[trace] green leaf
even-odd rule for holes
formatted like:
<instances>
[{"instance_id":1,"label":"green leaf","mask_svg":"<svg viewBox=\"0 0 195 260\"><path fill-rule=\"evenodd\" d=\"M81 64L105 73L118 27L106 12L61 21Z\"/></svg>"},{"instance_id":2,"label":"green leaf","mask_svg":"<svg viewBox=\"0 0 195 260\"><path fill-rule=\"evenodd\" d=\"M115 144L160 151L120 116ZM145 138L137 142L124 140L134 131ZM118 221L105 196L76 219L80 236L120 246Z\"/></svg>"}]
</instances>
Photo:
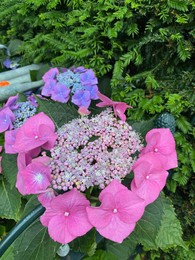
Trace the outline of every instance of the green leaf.
<instances>
[{"instance_id":1,"label":"green leaf","mask_svg":"<svg viewBox=\"0 0 195 260\"><path fill-rule=\"evenodd\" d=\"M33 210L34 210L36 206L40 205L40 203L37 198L37 195L31 195L30 197L29 195L29 199L28 201L25 205L24 209L22 213L22 217L23 217L25 216Z\"/></svg>"},{"instance_id":2,"label":"green leaf","mask_svg":"<svg viewBox=\"0 0 195 260\"><path fill-rule=\"evenodd\" d=\"M134 130L141 134L142 137L145 138L146 133L153 128L154 128L154 118L151 119L146 121L134 122L129 121L131 120L127 120L127 123L132 126L133 130Z\"/></svg>"},{"instance_id":3,"label":"green leaf","mask_svg":"<svg viewBox=\"0 0 195 260\"><path fill-rule=\"evenodd\" d=\"M133 254L138 243L134 237L135 236L130 235L127 239L124 240L121 244L112 242L113 241L107 240L106 243L106 247L107 251L118 257L118 259L122 259L125 260L129 259L129 256Z\"/></svg>"},{"instance_id":4,"label":"green leaf","mask_svg":"<svg viewBox=\"0 0 195 260\"><path fill-rule=\"evenodd\" d=\"M5 252L1 258L1 260L14 260L13 251L13 246L10 246Z\"/></svg>"},{"instance_id":5,"label":"green leaf","mask_svg":"<svg viewBox=\"0 0 195 260\"><path fill-rule=\"evenodd\" d=\"M20 48L23 43L22 41L18 39L13 39L15 40L11 40L8 46L8 48L12 56L20 54Z\"/></svg>"},{"instance_id":6,"label":"green leaf","mask_svg":"<svg viewBox=\"0 0 195 260\"><path fill-rule=\"evenodd\" d=\"M153 249L157 249L156 239L160 226L163 213L163 201L161 195L155 202L151 204L146 207L145 212L142 218L138 222L134 231L131 235L134 235L137 241L142 244L145 248Z\"/></svg>"},{"instance_id":7,"label":"green leaf","mask_svg":"<svg viewBox=\"0 0 195 260\"><path fill-rule=\"evenodd\" d=\"M95 254L96 255L94 255L91 257L85 257L84 260L119 260L117 259L119 258L111 253L101 250L97 250Z\"/></svg>"},{"instance_id":8,"label":"green leaf","mask_svg":"<svg viewBox=\"0 0 195 260\"><path fill-rule=\"evenodd\" d=\"M79 251L86 254L86 255L90 256L94 255L96 248L97 244L96 243L96 231L97 230L93 229L89 231L85 236L79 237L72 242L70 243L71 249L72 247L74 251Z\"/></svg>"},{"instance_id":9,"label":"green leaf","mask_svg":"<svg viewBox=\"0 0 195 260\"><path fill-rule=\"evenodd\" d=\"M57 129L59 128L66 123L76 118L78 118L79 115L76 109L73 105L67 104L62 103L49 100L44 100L37 97L36 98L39 105L37 109L37 113L42 112L43 112L49 116L53 121L54 122Z\"/></svg>"},{"instance_id":10,"label":"green leaf","mask_svg":"<svg viewBox=\"0 0 195 260\"><path fill-rule=\"evenodd\" d=\"M47 229L41 225L39 221L37 221L27 228L28 229L23 232L14 243L14 260L28 259L29 260L53 260L55 256L56 252L60 245L52 240L49 236L48 233Z\"/></svg>"},{"instance_id":11,"label":"green leaf","mask_svg":"<svg viewBox=\"0 0 195 260\"><path fill-rule=\"evenodd\" d=\"M15 186L16 182L16 178L18 170L16 161L17 159L17 155L15 154L7 154L4 152L3 151L2 158L2 173L4 177L5 177L9 184L11 189Z\"/></svg>"},{"instance_id":12,"label":"green leaf","mask_svg":"<svg viewBox=\"0 0 195 260\"><path fill-rule=\"evenodd\" d=\"M4 218L18 220L18 214L21 204L21 197L16 188L10 189L10 186L6 180L2 179L0 183L0 206L1 218Z\"/></svg>"},{"instance_id":13,"label":"green leaf","mask_svg":"<svg viewBox=\"0 0 195 260\"><path fill-rule=\"evenodd\" d=\"M167 249L176 245L184 247L186 250L186 247L182 239L182 229L179 221L176 216L174 209L170 200L164 197L163 202L163 216L161 220L161 224L156 239L156 243L159 248L163 249Z\"/></svg>"}]
</instances>

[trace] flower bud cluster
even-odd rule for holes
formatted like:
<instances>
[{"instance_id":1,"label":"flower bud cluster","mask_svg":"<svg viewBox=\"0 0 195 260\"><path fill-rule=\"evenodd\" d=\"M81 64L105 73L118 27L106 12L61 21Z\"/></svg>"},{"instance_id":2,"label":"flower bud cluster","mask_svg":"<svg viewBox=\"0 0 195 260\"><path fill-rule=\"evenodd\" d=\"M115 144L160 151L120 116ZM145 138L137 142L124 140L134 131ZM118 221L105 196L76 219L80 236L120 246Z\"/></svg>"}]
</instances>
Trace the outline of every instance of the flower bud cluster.
<instances>
[{"instance_id":1,"label":"flower bud cluster","mask_svg":"<svg viewBox=\"0 0 195 260\"><path fill-rule=\"evenodd\" d=\"M76 119L67 124L63 125L57 132L58 136L55 147L51 149L51 154L50 167L52 171L52 185L54 189L63 190L70 190L75 187L79 190L83 191L87 188L94 186L98 186L100 189L104 189L113 179L120 181L129 173L136 158L135 153L140 151L142 147L141 141L139 135L124 121L117 120L109 108L98 115L91 118L83 117L79 119Z\"/></svg>"},{"instance_id":2,"label":"flower bud cluster","mask_svg":"<svg viewBox=\"0 0 195 260\"><path fill-rule=\"evenodd\" d=\"M26 120L34 115L35 115L36 111L36 107L29 101L25 101L27 102L17 102L18 108L15 110L13 112L15 116L15 121L14 119L13 126L14 128L18 128L22 126Z\"/></svg>"}]
</instances>

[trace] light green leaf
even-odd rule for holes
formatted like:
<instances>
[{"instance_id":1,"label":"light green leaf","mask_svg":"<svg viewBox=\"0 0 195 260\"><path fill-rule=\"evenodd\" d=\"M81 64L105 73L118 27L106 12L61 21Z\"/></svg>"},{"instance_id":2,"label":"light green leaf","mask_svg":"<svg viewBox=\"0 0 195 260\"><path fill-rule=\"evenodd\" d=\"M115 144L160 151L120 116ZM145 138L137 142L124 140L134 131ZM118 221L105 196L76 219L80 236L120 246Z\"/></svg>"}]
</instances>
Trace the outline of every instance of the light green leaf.
<instances>
[{"instance_id":1,"label":"light green leaf","mask_svg":"<svg viewBox=\"0 0 195 260\"><path fill-rule=\"evenodd\" d=\"M14 260L28 259L29 260L53 260L56 254L57 249L59 248L60 244L59 244L55 242L49 237L47 229L41 225L39 221L37 221L30 226L29 226L27 230L22 233L15 242L14 245Z\"/></svg>"},{"instance_id":2,"label":"light green leaf","mask_svg":"<svg viewBox=\"0 0 195 260\"><path fill-rule=\"evenodd\" d=\"M64 124L69 122L74 119L79 117L79 115L76 109L73 105L67 104L62 103L49 100L44 100L37 97L36 98L37 100L39 105L37 109L37 113L39 112L43 112L49 116L52 119L55 124L57 129L63 125Z\"/></svg>"},{"instance_id":3,"label":"light green leaf","mask_svg":"<svg viewBox=\"0 0 195 260\"><path fill-rule=\"evenodd\" d=\"M2 179L0 183L0 208L1 218L4 218L18 220L18 214L21 204L21 197L19 193L16 189L17 188L10 189L10 187L7 181L3 179Z\"/></svg>"}]
</instances>

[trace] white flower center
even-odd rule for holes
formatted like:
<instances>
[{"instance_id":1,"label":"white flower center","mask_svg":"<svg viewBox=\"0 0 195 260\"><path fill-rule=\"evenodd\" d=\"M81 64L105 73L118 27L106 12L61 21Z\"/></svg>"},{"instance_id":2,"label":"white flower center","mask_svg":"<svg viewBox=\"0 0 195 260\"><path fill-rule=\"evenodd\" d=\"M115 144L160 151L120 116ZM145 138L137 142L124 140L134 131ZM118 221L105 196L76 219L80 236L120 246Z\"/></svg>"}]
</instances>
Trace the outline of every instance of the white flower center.
<instances>
[{"instance_id":1,"label":"white flower center","mask_svg":"<svg viewBox=\"0 0 195 260\"><path fill-rule=\"evenodd\" d=\"M41 173L37 173L35 176L35 178L34 178L36 182L41 183L43 179L43 177Z\"/></svg>"},{"instance_id":2,"label":"white flower center","mask_svg":"<svg viewBox=\"0 0 195 260\"><path fill-rule=\"evenodd\" d=\"M146 177L146 179L149 179L150 178L148 174Z\"/></svg>"},{"instance_id":3,"label":"white flower center","mask_svg":"<svg viewBox=\"0 0 195 260\"><path fill-rule=\"evenodd\" d=\"M115 207L113 210L113 213L117 213L118 211Z\"/></svg>"},{"instance_id":4,"label":"white flower center","mask_svg":"<svg viewBox=\"0 0 195 260\"><path fill-rule=\"evenodd\" d=\"M65 212L64 215L65 216L67 217L67 215L68 217L70 213L69 212Z\"/></svg>"},{"instance_id":5,"label":"white flower center","mask_svg":"<svg viewBox=\"0 0 195 260\"><path fill-rule=\"evenodd\" d=\"M154 152L158 152L158 149L156 148L155 147Z\"/></svg>"}]
</instances>

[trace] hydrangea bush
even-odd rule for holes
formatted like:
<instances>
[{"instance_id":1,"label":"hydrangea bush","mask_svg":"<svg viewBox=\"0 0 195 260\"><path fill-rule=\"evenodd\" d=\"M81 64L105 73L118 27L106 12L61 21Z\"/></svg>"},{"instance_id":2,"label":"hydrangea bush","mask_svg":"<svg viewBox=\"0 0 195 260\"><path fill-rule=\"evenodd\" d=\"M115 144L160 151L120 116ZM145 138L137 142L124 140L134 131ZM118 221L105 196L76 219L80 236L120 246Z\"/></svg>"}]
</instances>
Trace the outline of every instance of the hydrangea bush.
<instances>
[{"instance_id":1,"label":"hydrangea bush","mask_svg":"<svg viewBox=\"0 0 195 260\"><path fill-rule=\"evenodd\" d=\"M157 230L161 230L163 224L154 217L167 221L165 213L167 202L163 204L164 196L160 200L160 205L158 197L166 184L168 170L177 167L177 156L174 138L169 128L155 128L148 131L144 140L140 133L134 130L132 126L127 123L125 113L131 107L125 103L114 101L102 94L98 88L98 81L93 71L82 67L68 69L58 68L51 68L43 77L45 84L40 95L10 97L0 110L0 132L4 134L5 140L1 169L2 176L10 181L7 171L9 158L12 158L12 162L16 168L16 174L15 185L20 194L24 195L36 196L45 209L44 213L40 218L41 224L48 228L49 236L55 241L63 245L68 244L74 248L74 243L79 238L87 241L85 237L92 232L97 232L107 241L123 244L136 233L136 228L147 215L148 208L151 216L148 222L158 222ZM135 240L139 243L143 243L142 235L138 234ZM160 213L156 213L153 207L153 203L157 203ZM93 113L95 108L90 106L93 101L99 112ZM90 256L96 253L94 248L93 253L83 250ZM155 230L151 230L151 236L154 236ZM156 244L160 247L160 242L156 240Z\"/></svg>"}]
</instances>

